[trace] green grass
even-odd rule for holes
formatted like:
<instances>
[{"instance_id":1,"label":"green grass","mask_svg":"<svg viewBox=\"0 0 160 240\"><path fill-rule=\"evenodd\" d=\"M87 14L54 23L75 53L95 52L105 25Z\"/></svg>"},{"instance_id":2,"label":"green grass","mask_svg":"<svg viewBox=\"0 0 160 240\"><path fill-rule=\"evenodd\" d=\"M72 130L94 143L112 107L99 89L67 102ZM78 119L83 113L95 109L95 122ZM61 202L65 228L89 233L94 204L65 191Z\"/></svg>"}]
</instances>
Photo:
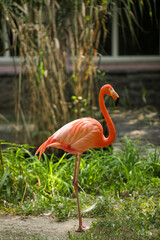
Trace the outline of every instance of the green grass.
<instances>
[{"instance_id":1,"label":"green grass","mask_svg":"<svg viewBox=\"0 0 160 240\"><path fill-rule=\"evenodd\" d=\"M82 209L86 209L96 203L92 210L83 214L83 216L98 218L98 222L94 224L90 231L76 236L69 234L69 239L160 239L160 174L160 159L159 148L154 148L153 152L147 152L148 145L140 147L140 142L130 140L125 138L120 151L114 152L111 148L95 150L91 150L82 156L79 178L79 192ZM27 214L39 214L48 211L52 211L52 214L60 219L77 216L77 205L72 184L72 179L74 167L74 156L65 153L59 160L56 156L47 157L45 153L40 161L30 152L31 146L23 145L10 144L10 146L2 151L2 156L0 170L0 211L6 213ZM2 144L7 144L3 141Z\"/></svg>"},{"instance_id":2,"label":"green grass","mask_svg":"<svg viewBox=\"0 0 160 240\"><path fill-rule=\"evenodd\" d=\"M126 196L117 198L109 196L105 196L92 212L92 216L97 216L97 222L92 224L91 228L88 232L84 233L78 235L69 233L69 239L76 240L91 240L89 239L98 240L122 240L135 239L144 240L148 239L159 240L160 238L160 197L160 191L155 189L154 191L153 189L148 192L144 192L140 194L136 193L132 196Z\"/></svg>"},{"instance_id":3,"label":"green grass","mask_svg":"<svg viewBox=\"0 0 160 240\"><path fill-rule=\"evenodd\" d=\"M112 240L121 239L127 239L125 240L132 239L142 239L140 240L147 239L160 239L160 232L159 227L160 221L159 219L155 221L154 217L148 216L145 215L143 211L138 208L140 207L135 208L131 208L131 206L127 206L125 202L125 206L122 207L122 209L110 212L111 213L106 213L105 217L99 219L97 223L93 224L93 225L89 232L84 233L79 236L78 236L74 234L69 234L69 238L72 239L78 240L79 239L88 239L98 240L100 239L105 240L114 239ZM157 210L157 217L160 213Z\"/></svg>"}]
</instances>

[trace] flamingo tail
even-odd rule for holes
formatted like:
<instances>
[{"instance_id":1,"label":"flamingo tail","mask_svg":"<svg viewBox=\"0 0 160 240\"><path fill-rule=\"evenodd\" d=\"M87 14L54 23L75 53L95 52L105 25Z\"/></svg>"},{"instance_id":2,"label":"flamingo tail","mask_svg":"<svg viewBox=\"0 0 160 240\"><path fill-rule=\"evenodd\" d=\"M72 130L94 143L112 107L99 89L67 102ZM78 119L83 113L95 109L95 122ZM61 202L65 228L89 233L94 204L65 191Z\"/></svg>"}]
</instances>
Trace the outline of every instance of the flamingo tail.
<instances>
[{"instance_id":1,"label":"flamingo tail","mask_svg":"<svg viewBox=\"0 0 160 240\"><path fill-rule=\"evenodd\" d=\"M50 144L54 142L54 139L51 137L43 143L37 150L35 154L36 156L39 152L39 159L40 159L42 154L44 153L45 149L51 147L48 145L52 145Z\"/></svg>"}]
</instances>

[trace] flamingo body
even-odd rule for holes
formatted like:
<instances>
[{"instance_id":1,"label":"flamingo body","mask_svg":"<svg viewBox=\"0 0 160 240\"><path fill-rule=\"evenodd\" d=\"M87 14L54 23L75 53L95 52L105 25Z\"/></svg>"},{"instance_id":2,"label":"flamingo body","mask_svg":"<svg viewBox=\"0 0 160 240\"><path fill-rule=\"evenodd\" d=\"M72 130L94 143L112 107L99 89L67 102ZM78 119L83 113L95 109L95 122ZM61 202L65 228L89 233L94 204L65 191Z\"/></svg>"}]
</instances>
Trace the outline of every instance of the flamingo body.
<instances>
[{"instance_id":1,"label":"flamingo body","mask_svg":"<svg viewBox=\"0 0 160 240\"><path fill-rule=\"evenodd\" d=\"M62 127L57 131L45 142L40 146L36 153L40 152L39 157L40 158L42 153L44 152L46 148L53 147L59 148L63 150L72 154L80 155L85 151L91 148L92 148L100 147L103 139L103 129L100 123L96 120L88 117L89 118L81 118L68 123Z\"/></svg>"}]
</instances>

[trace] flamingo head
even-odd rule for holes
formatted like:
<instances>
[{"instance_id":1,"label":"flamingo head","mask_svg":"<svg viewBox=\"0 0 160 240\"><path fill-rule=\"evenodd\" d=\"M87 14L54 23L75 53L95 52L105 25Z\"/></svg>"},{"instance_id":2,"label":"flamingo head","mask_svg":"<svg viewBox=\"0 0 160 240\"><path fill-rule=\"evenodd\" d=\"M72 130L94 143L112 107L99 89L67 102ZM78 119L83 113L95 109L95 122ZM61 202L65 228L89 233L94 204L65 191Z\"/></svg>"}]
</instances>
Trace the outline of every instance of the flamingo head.
<instances>
[{"instance_id":1,"label":"flamingo head","mask_svg":"<svg viewBox=\"0 0 160 240\"><path fill-rule=\"evenodd\" d=\"M105 90L105 93L109 96L111 96L114 100L117 107L119 100L119 96L116 92L111 85L108 84L104 86Z\"/></svg>"}]
</instances>

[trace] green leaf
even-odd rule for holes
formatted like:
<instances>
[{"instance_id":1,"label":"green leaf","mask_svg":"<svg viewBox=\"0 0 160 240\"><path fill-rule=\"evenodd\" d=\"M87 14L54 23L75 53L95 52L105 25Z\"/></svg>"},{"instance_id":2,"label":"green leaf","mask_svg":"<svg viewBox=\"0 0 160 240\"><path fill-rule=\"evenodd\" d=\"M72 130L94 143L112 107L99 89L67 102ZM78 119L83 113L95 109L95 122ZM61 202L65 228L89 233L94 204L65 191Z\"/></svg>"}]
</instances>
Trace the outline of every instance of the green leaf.
<instances>
[{"instance_id":1,"label":"green leaf","mask_svg":"<svg viewBox=\"0 0 160 240\"><path fill-rule=\"evenodd\" d=\"M86 16L86 21L89 21L90 19L90 17L88 16Z\"/></svg>"},{"instance_id":2,"label":"green leaf","mask_svg":"<svg viewBox=\"0 0 160 240\"><path fill-rule=\"evenodd\" d=\"M74 83L77 83L77 78L74 73L73 75L72 73L72 76Z\"/></svg>"},{"instance_id":3,"label":"green leaf","mask_svg":"<svg viewBox=\"0 0 160 240\"><path fill-rule=\"evenodd\" d=\"M1 189L7 177L9 168L8 169L8 165L2 177L0 184L0 189Z\"/></svg>"},{"instance_id":4,"label":"green leaf","mask_svg":"<svg viewBox=\"0 0 160 240\"><path fill-rule=\"evenodd\" d=\"M75 96L71 96L72 101L73 100L76 100L78 98Z\"/></svg>"}]
</instances>

